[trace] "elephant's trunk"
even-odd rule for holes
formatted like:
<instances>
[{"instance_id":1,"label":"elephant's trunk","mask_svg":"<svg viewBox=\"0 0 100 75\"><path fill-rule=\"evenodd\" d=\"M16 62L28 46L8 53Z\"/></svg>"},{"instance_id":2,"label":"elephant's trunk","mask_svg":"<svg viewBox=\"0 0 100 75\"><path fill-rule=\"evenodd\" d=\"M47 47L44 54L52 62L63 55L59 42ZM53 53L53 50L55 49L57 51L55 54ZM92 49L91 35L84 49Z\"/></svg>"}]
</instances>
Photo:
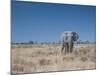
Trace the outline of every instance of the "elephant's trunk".
<instances>
[{"instance_id":1,"label":"elephant's trunk","mask_svg":"<svg viewBox=\"0 0 100 75\"><path fill-rule=\"evenodd\" d=\"M69 48L70 54L73 50L73 42L70 42L69 44Z\"/></svg>"}]
</instances>

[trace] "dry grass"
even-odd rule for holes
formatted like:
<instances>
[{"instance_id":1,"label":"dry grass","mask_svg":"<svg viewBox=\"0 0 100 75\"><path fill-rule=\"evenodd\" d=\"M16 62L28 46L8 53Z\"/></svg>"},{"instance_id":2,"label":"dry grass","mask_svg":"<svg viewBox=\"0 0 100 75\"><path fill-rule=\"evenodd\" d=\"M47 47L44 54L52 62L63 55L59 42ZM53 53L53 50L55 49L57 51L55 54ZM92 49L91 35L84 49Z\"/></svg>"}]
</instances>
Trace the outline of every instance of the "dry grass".
<instances>
[{"instance_id":1,"label":"dry grass","mask_svg":"<svg viewBox=\"0 0 100 75\"><path fill-rule=\"evenodd\" d=\"M12 45L12 72L13 74L18 73L27 73L42 72L55 71L68 70L72 70L89 69L94 69L96 68L95 64L96 66L96 56L95 52L96 54L95 45L93 44L89 44L83 45L79 44L74 46L74 50L72 54L69 54L65 55L61 53L61 46L57 45Z\"/></svg>"}]
</instances>

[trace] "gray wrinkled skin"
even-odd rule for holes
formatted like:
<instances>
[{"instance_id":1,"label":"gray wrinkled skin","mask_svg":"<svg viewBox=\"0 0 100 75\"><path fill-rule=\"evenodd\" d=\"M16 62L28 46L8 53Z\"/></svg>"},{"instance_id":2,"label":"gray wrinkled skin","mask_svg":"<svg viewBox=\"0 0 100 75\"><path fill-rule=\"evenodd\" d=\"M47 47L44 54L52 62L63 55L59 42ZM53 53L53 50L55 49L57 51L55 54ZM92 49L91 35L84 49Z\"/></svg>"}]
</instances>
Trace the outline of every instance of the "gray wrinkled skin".
<instances>
[{"instance_id":1,"label":"gray wrinkled skin","mask_svg":"<svg viewBox=\"0 0 100 75\"><path fill-rule=\"evenodd\" d=\"M67 53L72 53L73 49L74 41L77 41L79 37L77 33L75 32L70 31L66 31L62 33L61 37L62 47L61 52L66 54Z\"/></svg>"}]
</instances>

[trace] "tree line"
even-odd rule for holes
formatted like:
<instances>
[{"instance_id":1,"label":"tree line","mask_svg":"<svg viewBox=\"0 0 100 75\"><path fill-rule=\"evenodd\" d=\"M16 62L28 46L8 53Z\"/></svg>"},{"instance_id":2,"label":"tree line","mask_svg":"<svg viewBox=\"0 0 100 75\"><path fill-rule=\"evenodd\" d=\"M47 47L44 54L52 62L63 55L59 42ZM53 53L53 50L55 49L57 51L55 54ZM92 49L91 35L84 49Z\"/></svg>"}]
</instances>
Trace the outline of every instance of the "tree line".
<instances>
[{"instance_id":1,"label":"tree line","mask_svg":"<svg viewBox=\"0 0 100 75\"><path fill-rule=\"evenodd\" d=\"M57 44L61 44L60 40L59 42L42 42L34 41L30 41L28 42L11 42L11 44L34 44L32 45L39 44L44 45L45 44L49 45L50 44L56 45ZM78 40L80 41L76 41L75 44L95 44L96 42L84 41Z\"/></svg>"}]
</instances>

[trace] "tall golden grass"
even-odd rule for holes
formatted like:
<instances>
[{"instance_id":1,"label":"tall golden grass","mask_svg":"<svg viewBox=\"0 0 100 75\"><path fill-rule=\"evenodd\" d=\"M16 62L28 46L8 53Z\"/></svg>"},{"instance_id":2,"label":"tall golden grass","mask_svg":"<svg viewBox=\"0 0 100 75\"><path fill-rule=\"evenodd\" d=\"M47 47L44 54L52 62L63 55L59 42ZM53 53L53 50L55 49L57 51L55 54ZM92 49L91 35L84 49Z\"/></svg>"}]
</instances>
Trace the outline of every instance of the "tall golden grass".
<instances>
[{"instance_id":1,"label":"tall golden grass","mask_svg":"<svg viewBox=\"0 0 100 75\"><path fill-rule=\"evenodd\" d=\"M12 62L11 67L12 65L11 70L13 74L20 73L26 73L43 72L54 71L75 70L80 70L91 69L95 69L96 67L96 51L95 44L82 44L84 45L78 44L79 45L75 45L74 48L73 53L64 55L64 54L61 53L61 46L59 45L12 45L11 51L12 51L11 55L12 53L11 59L12 57L11 64Z\"/></svg>"}]
</instances>

